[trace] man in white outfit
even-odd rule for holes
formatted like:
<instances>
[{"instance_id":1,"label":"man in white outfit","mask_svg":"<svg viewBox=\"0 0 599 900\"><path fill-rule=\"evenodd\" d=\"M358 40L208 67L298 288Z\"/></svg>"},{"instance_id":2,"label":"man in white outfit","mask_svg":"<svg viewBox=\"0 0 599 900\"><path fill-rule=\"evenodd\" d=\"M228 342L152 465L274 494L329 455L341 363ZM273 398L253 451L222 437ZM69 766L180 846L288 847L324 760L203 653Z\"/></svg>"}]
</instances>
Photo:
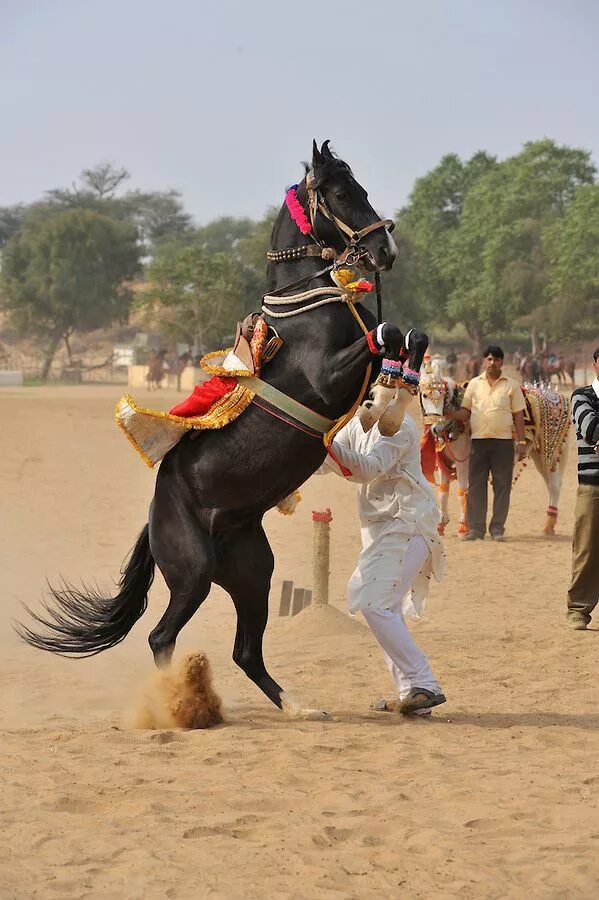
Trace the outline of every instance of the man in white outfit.
<instances>
[{"instance_id":1,"label":"man in white outfit","mask_svg":"<svg viewBox=\"0 0 599 900\"><path fill-rule=\"evenodd\" d=\"M439 581L443 575L444 555L437 528L440 517L435 496L421 469L419 432L411 417L405 416L398 431L392 437L382 436L376 424L365 434L359 419L357 415L336 435L332 448L337 459L352 472L351 480L359 483L358 504L361 527L362 549L357 566L348 583L348 608L351 613L361 612L379 643L399 695L397 710L403 714L428 714L431 708L445 702L442 690L432 672L427 658L414 641L404 621L404 612L419 616L426 598L431 574ZM329 456L323 468L343 474ZM393 707L384 701L377 708L388 709ZM411 395L404 391L406 407Z\"/></svg>"}]
</instances>

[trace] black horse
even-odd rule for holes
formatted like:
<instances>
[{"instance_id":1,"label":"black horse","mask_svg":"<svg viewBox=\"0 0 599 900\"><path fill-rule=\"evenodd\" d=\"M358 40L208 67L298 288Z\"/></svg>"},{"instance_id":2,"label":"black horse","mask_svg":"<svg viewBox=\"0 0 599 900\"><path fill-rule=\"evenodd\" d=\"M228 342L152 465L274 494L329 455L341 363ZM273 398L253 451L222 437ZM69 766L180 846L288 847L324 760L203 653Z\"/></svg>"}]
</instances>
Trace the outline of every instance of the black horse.
<instances>
[{"instance_id":1,"label":"black horse","mask_svg":"<svg viewBox=\"0 0 599 900\"><path fill-rule=\"evenodd\" d=\"M231 596L238 615L233 660L279 708L286 705L283 690L266 671L262 650L274 558L262 525L262 515L306 481L324 461L324 443L251 404L239 418L221 430L188 433L166 456L160 466L149 517L122 572L117 595L110 597L96 591L69 587L51 591L55 605L46 607L47 618L31 614L43 628L39 633L21 625L18 632L32 646L52 652L80 656L92 655L120 643L146 608L155 565L159 567L171 593L167 610L148 638L157 666L169 664L178 634L206 598L213 582L223 587ZM346 304L337 302L283 318L266 317L285 341L276 356L263 369L262 378L322 416L335 419L349 410L359 394L369 362L374 362L373 378L381 361L373 336L369 343ZM359 255L364 267L371 271L391 268L397 252L386 222L380 220L347 164L332 154L326 141L319 152L314 142L312 166L297 189L297 199L313 220L313 236L303 236L284 204L273 229L272 246L276 251L307 246L333 248L338 257L348 250ZM268 290L293 295L284 286L301 281L304 288L331 287L330 273L323 271L323 258L300 252L297 259L269 263ZM398 359L403 352L404 336L398 327L386 323L382 330L385 355ZM410 367L418 371L426 345L426 336L412 331ZM375 330L377 323L371 311L357 304L366 327ZM286 311L301 309L307 303L297 302Z\"/></svg>"}]
</instances>

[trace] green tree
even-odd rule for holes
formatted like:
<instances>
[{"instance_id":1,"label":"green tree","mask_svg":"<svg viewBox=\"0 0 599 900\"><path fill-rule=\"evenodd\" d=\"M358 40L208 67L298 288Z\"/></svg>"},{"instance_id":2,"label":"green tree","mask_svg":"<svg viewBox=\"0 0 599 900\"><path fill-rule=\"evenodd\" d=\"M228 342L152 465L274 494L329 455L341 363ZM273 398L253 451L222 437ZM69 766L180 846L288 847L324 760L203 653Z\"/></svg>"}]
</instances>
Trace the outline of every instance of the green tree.
<instances>
[{"instance_id":1,"label":"green tree","mask_svg":"<svg viewBox=\"0 0 599 900\"><path fill-rule=\"evenodd\" d=\"M108 163L104 163L82 171L79 185L75 184L70 188L50 190L46 194L46 205L50 207L89 209L118 220L131 223L138 229L138 235L146 255L153 256L161 245L169 242L189 240L194 234L190 217L184 210L180 194L173 190L158 192L130 191L117 196L117 192L131 176L126 170Z\"/></svg>"},{"instance_id":2,"label":"green tree","mask_svg":"<svg viewBox=\"0 0 599 900\"><path fill-rule=\"evenodd\" d=\"M462 321L478 351L483 337L511 329L519 317L527 315L547 302L550 264L545 248L544 232L562 217L580 185L593 181L595 170L586 151L559 145L548 139L526 144L520 153L495 166L471 185L464 201L459 227L449 248L447 263L454 285L445 308L451 322Z\"/></svg>"},{"instance_id":3,"label":"green tree","mask_svg":"<svg viewBox=\"0 0 599 900\"><path fill-rule=\"evenodd\" d=\"M393 234L398 250L397 258L393 267L389 272L385 272L382 277L383 307L383 317L406 327L425 328L435 317L435 311L427 294L422 290L419 281L420 273L424 271L420 257L421 252L414 238L403 221L399 221ZM374 311L375 294L372 294L369 308Z\"/></svg>"},{"instance_id":4,"label":"green tree","mask_svg":"<svg viewBox=\"0 0 599 900\"><path fill-rule=\"evenodd\" d=\"M449 300L456 287L456 270L451 264L454 243L461 224L466 199L475 184L498 165L495 158L483 152L478 152L469 160L464 162L455 154L447 154L434 169L416 182L408 203L396 216L400 255L395 267L399 266L408 282L413 304L425 320L454 324L456 320L448 308ZM395 290L396 278L392 272L391 284ZM400 305L407 309L407 295Z\"/></svg>"},{"instance_id":5,"label":"green tree","mask_svg":"<svg viewBox=\"0 0 599 900\"><path fill-rule=\"evenodd\" d=\"M551 262L551 272L549 284L549 293L551 300L546 311L550 326L554 333L577 335L590 331L596 332L599 309L599 184L580 186L562 219L545 233L545 248Z\"/></svg>"},{"instance_id":6,"label":"green tree","mask_svg":"<svg viewBox=\"0 0 599 900\"><path fill-rule=\"evenodd\" d=\"M0 302L12 326L21 334L36 337L47 345L41 377L46 380L59 343L64 340L68 349L70 336L76 331L83 332L106 326L117 320L126 321L131 296L127 283L136 275L139 263L139 250L136 231L130 224L118 222L90 210L68 209L51 213L34 211L27 216L19 232L10 239L3 252Z\"/></svg>"},{"instance_id":7,"label":"green tree","mask_svg":"<svg viewBox=\"0 0 599 900\"><path fill-rule=\"evenodd\" d=\"M249 218L227 217L218 218L210 222L205 226L198 228L195 233L194 240L206 251L210 253L220 252L236 254L239 243L255 229L255 223Z\"/></svg>"},{"instance_id":8,"label":"green tree","mask_svg":"<svg viewBox=\"0 0 599 900\"><path fill-rule=\"evenodd\" d=\"M17 233L21 226L27 212L27 207L23 204L17 204L17 205L5 207L0 207L0 250L4 247L7 242L13 235Z\"/></svg>"},{"instance_id":9,"label":"green tree","mask_svg":"<svg viewBox=\"0 0 599 900\"><path fill-rule=\"evenodd\" d=\"M138 304L149 319L176 339L188 343L195 352L204 353L211 349L219 349L218 344L235 330L236 323L244 314L244 290L243 269L231 254L209 253L198 244L184 246L170 245L164 247L148 269L148 287L140 294Z\"/></svg>"}]
</instances>

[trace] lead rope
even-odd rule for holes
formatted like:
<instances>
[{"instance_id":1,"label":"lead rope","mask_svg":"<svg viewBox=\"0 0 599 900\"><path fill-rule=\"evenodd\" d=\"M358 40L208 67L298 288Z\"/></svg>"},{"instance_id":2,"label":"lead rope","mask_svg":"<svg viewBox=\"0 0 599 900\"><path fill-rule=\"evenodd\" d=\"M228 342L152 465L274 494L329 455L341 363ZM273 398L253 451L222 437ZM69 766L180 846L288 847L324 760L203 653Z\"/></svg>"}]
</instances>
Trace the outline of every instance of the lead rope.
<instances>
[{"instance_id":1,"label":"lead rope","mask_svg":"<svg viewBox=\"0 0 599 900\"><path fill-rule=\"evenodd\" d=\"M372 365L370 362L367 367L364 379L357 398L349 411L338 419L330 430L324 435L323 440L325 446L328 450L332 441L335 436L354 416L363 399L370 381L372 370ZM346 300L348 307L365 335L370 333L351 300Z\"/></svg>"}]
</instances>

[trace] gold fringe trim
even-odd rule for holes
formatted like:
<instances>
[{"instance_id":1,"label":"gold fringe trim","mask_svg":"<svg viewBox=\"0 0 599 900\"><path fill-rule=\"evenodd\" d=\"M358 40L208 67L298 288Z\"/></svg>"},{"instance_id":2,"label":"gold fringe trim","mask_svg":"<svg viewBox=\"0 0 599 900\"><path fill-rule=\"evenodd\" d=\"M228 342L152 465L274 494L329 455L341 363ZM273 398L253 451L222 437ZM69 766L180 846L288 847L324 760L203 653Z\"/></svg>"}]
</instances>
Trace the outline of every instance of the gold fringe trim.
<instances>
[{"instance_id":1,"label":"gold fringe trim","mask_svg":"<svg viewBox=\"0 0 599 900\"><path fill-rule=\"evenodd\" d=\"M117 404L115 416L116 422L129 441L149 467L153 468L168 451L188 430L210 430L222 428L230 423L243 413L254 397L254 393L241 385L236 385L231 392L219 399L205 415L197 417L179 417L163 411L150 409L138 406L130 395L124 395ZM137 429L123 419L126 412L148 417L155 424L152 429L139 423ZM143 432L157 446L154 458L144 449ZM157 431L160 427L159 423L163 423L164 431L161 444Z\"/></svg>"},{"instance_id":2,"label":"gold fringe trim","mask_svg":"<svg viewBox=\"0 0 599 900\"><path fill-rule=\"evenodd\" d=\"M298 503L303 499L298 489L277 504L277 509L280 514L289 516L294 514Z\"/></svg>"},{"instance_id":3,"label":"gold fringe trim","mask_svg":"<svg viewBox=\"0 0 599 900\"><path fill-rule=\"evenodd\" d=\"M149 468L153 468L155 464L146 454L130 432L127 429L124 423L120 417L121 405L124 400L132 404L134 403L129 395L126 395L118 401L115 413L115 420L117 425L122 431L129 442L138 453Z\"/></svg>"},{"instance_id":4,"label":"gold fringe trim","mask_svg":"<svg viewBox=\"0 0 599 900\"><path fill-rule=\"evenodd\" d=\"M229 353L234 352L233 348L223 350L213 351L200 358L200 366L203 370L212 375L217 375L227 377L246 376L251 373L246 368L239 370L231 370L226 368L222 365L211 364L210 360L218 358L224 360Z\"/></svg>"}]
</instances>

